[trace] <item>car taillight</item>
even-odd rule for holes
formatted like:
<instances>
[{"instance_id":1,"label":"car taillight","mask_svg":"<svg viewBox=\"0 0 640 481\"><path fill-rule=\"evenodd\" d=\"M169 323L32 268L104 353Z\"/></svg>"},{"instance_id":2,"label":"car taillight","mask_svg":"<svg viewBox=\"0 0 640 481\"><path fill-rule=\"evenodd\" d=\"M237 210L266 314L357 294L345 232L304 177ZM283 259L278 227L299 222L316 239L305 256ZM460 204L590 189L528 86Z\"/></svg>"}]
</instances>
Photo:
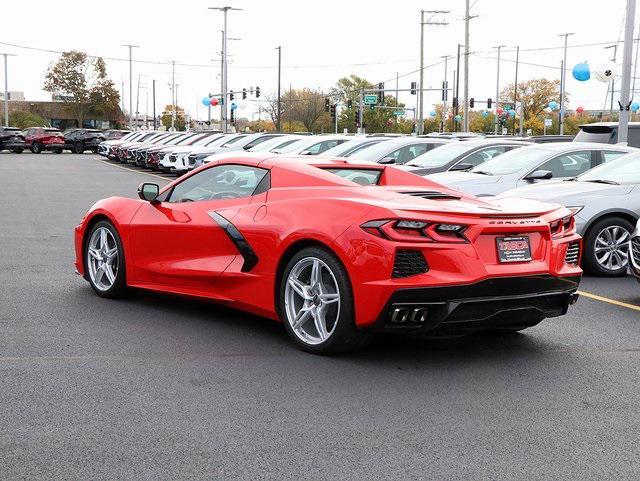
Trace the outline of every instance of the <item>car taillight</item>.
<instances>
[{"instance_id":1,"label":"car taillight","mask_svg":"<svg viewBox=\"0 0 640 481\"><path fill-rule=\"evenodd\" d=\"M385 219L370 221L362 224L360 228L373 235L392 240L408 242L432 242L455 243L463 243L468 241L464 236L467 225L440 223L433 223L422 221L406 219L401 219L395 220Z\"/></svg>"},{"instance_id":2,"label":"car taillight","mask_svg":"<svg viewBox=\"0 0 640 481\"><path fill-rule=\"evenodd\" d=\"M566 216L560 219L554 221L550 223L550 228L551 234L553 238L559 238L574 234L576 231L575 218L573 214L572 215Z\"/></svg>"}]
</instances>

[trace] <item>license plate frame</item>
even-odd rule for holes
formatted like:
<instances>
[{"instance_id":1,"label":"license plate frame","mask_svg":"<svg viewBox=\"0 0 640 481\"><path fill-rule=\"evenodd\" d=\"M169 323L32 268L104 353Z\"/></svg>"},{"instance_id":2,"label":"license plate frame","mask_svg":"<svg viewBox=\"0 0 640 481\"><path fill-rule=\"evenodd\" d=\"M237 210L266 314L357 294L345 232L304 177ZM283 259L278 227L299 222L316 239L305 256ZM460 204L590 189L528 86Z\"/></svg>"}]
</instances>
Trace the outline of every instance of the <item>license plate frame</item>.
<instances>
[{"instance_id":1,"label":"license plate frame","mask_svg":"<svg viewBox=\"0 0 640 481\"><path fill-rule=\"evenodd\" d=\"M518 236L504 236L496 237L496 244L498 259L499 263L521 263L530 262L532 259L530 238L526 235L520 235Z\"/></svg>"}]
</instances>

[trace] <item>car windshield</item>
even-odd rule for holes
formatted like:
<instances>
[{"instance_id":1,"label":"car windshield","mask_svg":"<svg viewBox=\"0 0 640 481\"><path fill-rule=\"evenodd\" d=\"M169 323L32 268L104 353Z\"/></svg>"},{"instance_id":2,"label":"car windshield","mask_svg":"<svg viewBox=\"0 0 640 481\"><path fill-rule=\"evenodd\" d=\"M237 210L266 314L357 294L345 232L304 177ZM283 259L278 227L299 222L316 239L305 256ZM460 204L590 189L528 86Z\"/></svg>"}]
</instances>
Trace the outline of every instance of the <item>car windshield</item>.
<instances>
[{"instance_id":1,"label":"car windshield","mask_svg":"<svg viewBox=\"0 0 640 481\"><path fill-rule=\"evenodd\" d=\"M376 162L385 157L385 155L401 147L406 143L395 141L389 141L387 142L382 142L369 146L358 151L350 153L347 157L355 159Z\"/></svg>"},{"instance_id":2,"label":"car windshield","mask_svg":"<svg viewBox=\"0 0 640 481\"><path fill-rule=\"evenodd\" d=\"M623 156L594 168L578 177L578 180L582 182L602 182L616 184L636 184L640 183L640 153L632 153Z\"/></svg>"},{"instance_id":3,"label":"car windshield","mask_svg":"<svg viewBox=\"0 0 640 481\"><path fill-rule=\"evenodd\" d=\"M411 160L407 165L428 168L443 166L468 151L473 150L474 147L470 147L469 144L454 142L429 151Z\"/></svg>"},{"instance_id":4,"label":"car windshield","mask_svg":"<svg viewBox=\"0 0 640 481\"><path fill-rule=\"evenodd\" d=\"M245 137L247 136L245 135L239 135L235 137L230 139L226 142L221 145L221 147L227 147L239 141Z\"/></svg>"},{"instance_id":5,"label":"car windshield","mask_svg":"<svg viewBox=\"0 0 640 481\"><path fill-rule=\"evenodd\" d=\"M292 152L297 149L297 148L302 147L305 142L308 142L308 139L298 139L284 146L279 146L273 149L272 150L272 151L276 151L279 153L288 153Z\"/></svg>"},{"instance_id":6,"label":"car windshield","mask_svg":"<svg viewBox=\"0 0 640 481\"><path fill-rule=\"evenodd\" d=\"M516 173L525 168L533 167L544 160L548 156L553 152L546 149L541 148L537 147L525 147L514 150L498 156L485 162L470 171L490 175L507 175Z\"/></svg>"},{"instance_id":7,"label":"car windshield","mask_svg":"<svg viewBox=\"0 0 640 481\"><path fill-rule=\"evenodd\" d=\"M353 139L331 148L320 154L320 156L324 157L345 156L354 152L374 145L389 139L379 138L373 139L372 137L367 139Z\"/></svg>"},{"instance_id":8,"label":"car windshield","mask_svg":"<svg viewBox=\"0 0 640 481\"><path fill-rule=\"evenodd\" d=\"M583 126L577 134L574 139L575 142L584 142L609 143L615 135L615 129L608 126Z\"/></svg>"},{"instance_id":9,"label":"car windshield","mask_svg":"<svg viewBox=\"0 0 640 481\"><path fill-rule=\"evenodd\" d=\"M374 169L362 169L340 168L333 168L329 169L324 169L327 171L337 175L345 179L361 185L377 185L382 172L383 171Z\"/></svg>"}]
</instances>

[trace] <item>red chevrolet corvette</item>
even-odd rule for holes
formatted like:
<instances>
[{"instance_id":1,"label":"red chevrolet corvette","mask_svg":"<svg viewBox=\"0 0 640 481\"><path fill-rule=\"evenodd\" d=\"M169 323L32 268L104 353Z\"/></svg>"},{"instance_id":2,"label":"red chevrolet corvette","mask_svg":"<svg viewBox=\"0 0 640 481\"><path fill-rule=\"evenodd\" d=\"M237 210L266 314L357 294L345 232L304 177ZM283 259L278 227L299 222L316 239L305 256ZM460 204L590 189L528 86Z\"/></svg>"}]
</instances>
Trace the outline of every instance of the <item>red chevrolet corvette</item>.
<instances>
[{"instance_id":1,"label":"red chevrolet corvette","mask_svg":"<svg viewBox=\"0 0 640 481\"><path fill-rule=\"evenodd\" d=\"M374 331L411 332L424 335L456 335L481 330L517 331L537 324L544 318L562 315L577 298L576 292L582 272L578 264L581 245L571 212L562 206L515 199L493 200L474 198L390 166L335 160L299 158L285 159L263 154L240 154L208 164L162 188L145 182L138 189L139 199L113 197L96 202L75 230L76 269L100 296L116 298L133 287L210 299L282 321L292 340L304 350L319 353L344 351L361 347Z\"/></svg>"}]
</instances>

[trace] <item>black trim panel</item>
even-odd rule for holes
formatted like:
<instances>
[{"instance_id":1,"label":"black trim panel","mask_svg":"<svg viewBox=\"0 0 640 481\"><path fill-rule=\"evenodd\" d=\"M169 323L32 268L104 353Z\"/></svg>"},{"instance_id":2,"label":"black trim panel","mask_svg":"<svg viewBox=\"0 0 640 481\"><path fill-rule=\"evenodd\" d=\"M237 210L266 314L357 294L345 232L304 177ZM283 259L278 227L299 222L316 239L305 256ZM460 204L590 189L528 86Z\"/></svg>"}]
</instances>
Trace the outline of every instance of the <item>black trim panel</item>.
<instances>
[{"instance_id":1,"label":"black trim panel","mask_svg":"<svg viewBox=\"0 0 640 481\"><path fill-rule=\"evenodd\" d=\"M215 211L209 211L208 214L226 233L230 239L234 244L245 261L244 262L240 272L248 272L253 269L259 260L255 252L246 239L235 226L227 219Z\"/></svg>"}]
</instances>

